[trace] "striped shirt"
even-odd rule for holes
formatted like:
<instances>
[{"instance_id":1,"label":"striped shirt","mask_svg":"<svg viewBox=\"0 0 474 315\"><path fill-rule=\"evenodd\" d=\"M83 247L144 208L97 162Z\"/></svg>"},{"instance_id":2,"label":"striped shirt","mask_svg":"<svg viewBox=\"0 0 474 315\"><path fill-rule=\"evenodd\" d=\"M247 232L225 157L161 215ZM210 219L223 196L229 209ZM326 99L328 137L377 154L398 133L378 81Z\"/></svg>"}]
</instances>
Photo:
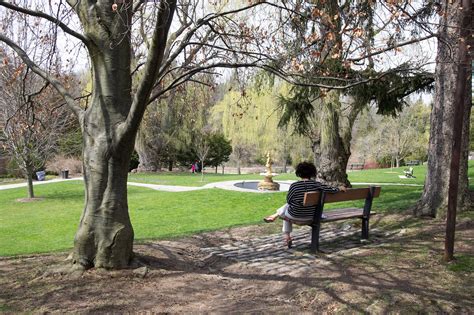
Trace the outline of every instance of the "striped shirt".
<instances>
[{"instance_id":1,"label":"striped shirt","mask_svg":"<svg viewBox=\"0 0 474 315\"><path fill-rule=\"evenodd\" d=\"M340 190L313 180L302 180L291 184L287 195L288 213L294 218L312 218L314 214L315 206L303 206L304 196L306 192L314 191L337 192Z\"/></svg>"}]
</instances>

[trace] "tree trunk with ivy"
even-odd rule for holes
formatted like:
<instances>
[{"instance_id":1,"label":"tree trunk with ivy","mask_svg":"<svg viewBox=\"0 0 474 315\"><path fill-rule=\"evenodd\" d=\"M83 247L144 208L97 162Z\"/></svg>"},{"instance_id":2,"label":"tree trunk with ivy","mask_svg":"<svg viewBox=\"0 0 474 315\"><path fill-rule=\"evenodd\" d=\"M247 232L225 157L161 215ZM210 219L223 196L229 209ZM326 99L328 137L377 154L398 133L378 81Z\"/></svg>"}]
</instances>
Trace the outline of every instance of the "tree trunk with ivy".
<instances>
[{"instance_id":1,"label":"tree trunk with ivy","mask_svg":"<svg viewBox=\"0 0 474 315\"><path fill-rule=\"evenodd\" d=\"M425 216L445 218L447 210L451 155L453 144L453 124L463 124L462 133L462 152L460 162L458 205L460 211L469 207L470 201L468 195L468 178L469 130L471 106L471 91L467 88L464 98L463 120L458 122L454 121L454 114L456 102L455 97L458 62L462 58L459 54L459 47L457 43L460 38L461 16L458 12L457 4L450 4L443 0L443 14L440 23L436 69L435 96L430 119L430 136L428 154L427 173L422 196L414 208L414 213L419 216ZM469 76L467 85L471 87L471 76ZM469 68L468 73L473 72Z\"/></svg>"},{"instance_id":2,"label":"tree trunk with ivy","mask_svg":"<svg viewBox=\"0 0 474 315\"><path fill-rule=\"evenodd\" d=\"M345 104L346 111L341 110L340 92L333 91L326 97L326 101L322 108L321 125L320 138L317 146L313 145L314 153L316 158L317 172L317 179L334 186L338 186L342 185L350 187L351 185L346 172L348 161L351 155L350 146L352 135L352 129L355 119L360 111L353 103Z\"/></svg>"}]
</instances>

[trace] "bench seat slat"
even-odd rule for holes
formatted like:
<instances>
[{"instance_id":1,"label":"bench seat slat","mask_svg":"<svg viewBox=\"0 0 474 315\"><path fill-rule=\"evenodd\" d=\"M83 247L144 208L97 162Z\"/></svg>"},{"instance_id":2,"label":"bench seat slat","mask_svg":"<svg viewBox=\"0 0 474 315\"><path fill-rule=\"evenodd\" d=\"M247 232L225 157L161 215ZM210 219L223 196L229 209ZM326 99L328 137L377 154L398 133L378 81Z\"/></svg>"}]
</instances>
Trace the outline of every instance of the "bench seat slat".
<instances>
[{"instance_id":1,"label":"bench seat slat","mask_svg":"<svg viewBox=\"0 0 474 315\"><path fill-rule=\"evenodd\" d=\"M321 222L330 222L348 219L353 218L362 218L363 216L363 209L359 208L345 208L343 209L339 209L332 211L324 212L324 216L325 214L326 218L321 219ZM300 221L290 220L294 223L298 225L311 225L312 221ZM374 215L378 213L375 212L371 212L370 215Z\"/></svg>"},{"instance_id":2,"label":"bench seat slat","mask_svg":"<svg viewBox=\"0 0 474 315\"><path fill-rule=\"evenodd\" d=\"M344 209L339 209L335 211L331 211L323 213L326 217L321 220L321 222L329 222L348 219L353 218L362 218L363 216L363 209L357 208L348 208ZM375 212L371 212L370 215L372 215L376 214Z\"/></svg>"},{"instance_id":3,"label":"bench seat slat","mask_svg":"<svg viewBox=\"0 0 474 315\"><path fill-rule=\"evenodd\" d=\"M362 215L363 211L363 209L359 208L342 208L331 211L329 210L324 212L323 214L328 218L336 218L342 216L357 216Z\"/></svg>"}]
</instances>

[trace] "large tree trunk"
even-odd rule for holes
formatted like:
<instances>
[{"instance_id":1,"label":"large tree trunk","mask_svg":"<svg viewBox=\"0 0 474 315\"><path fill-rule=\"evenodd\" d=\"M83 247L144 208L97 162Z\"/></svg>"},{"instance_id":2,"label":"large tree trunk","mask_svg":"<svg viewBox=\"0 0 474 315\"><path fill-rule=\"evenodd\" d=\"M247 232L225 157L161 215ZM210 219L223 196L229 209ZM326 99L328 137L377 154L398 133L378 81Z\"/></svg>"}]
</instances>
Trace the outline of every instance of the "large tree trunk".
<instances>
[{"instance_id":1,"label":"large tree trunk","mask_svg":"<svg viewBox=\"0 0 474 315\"><path fill-rule=\"evenodd\" d=\"M314 165L315 165L317 170L321 169L320 168L321 154L321 142L320 135L318 139L312 139L312 144L311 148L314 156Z\"/></svg>"},{"instance_id":2,"label":"large tree trunk","mask_svg":"<svg viewBox=\"0 0 474 315\"><path fill-rule=\"evenodd\" d=\"M455 97L457 74L457 61L461 60L458 48L459 32L461 25L461 16L458 12L457 5L445 2L443 7L446 11L440 23L436 71L435 92L435 97L430 120L430 137L428 155L427 175L422 196L414 208L415 215L444 218L446 214L450 173L451 153L453 145L453 127L455 123L463 123L462 152L460 163L458 205L459 211L469 207L467 166L469 145L469 120L471 108L471 90L466 88L465 105L463 112L463 122L454 122ZM467 86L471 86L471 75ZM473 70L469 69L468 74Z\"/></svg>"},{"instance_id":3,"label":"large tree trunk","mask_svg":"<svg viewBox=\"0 0 474 315\"><path fill-rule=\"evenodd\" d=\"M139 161L138 170L140 172L155 172L161 170L161 165L155 152L156 148L151 147L147 142L146 136L145 132L139 131L137 135L136 143L135 145L135 149L139 157Z\"/></svg>"},{"instance_id":4,"label":"large tree trunk","mask_svg":"<svg viewBox=\"0 0 474 315\"><path fill-rule=\"evenodd\" d=\"M132 257L132 248L134 235L128 212L127 191L127 170L133 146L133 142L123 146L120 150L114 150L104 137L100 137L85 134L84 143L84 174L86 201L85 208L81 218L79 228L75 236L73 262L87 268L92 266L106 268L122 268L128 265Z\"/></svg>"},{"instance_id":5,"label":"large tree trunk","mask_svg":"<svg viewBox=\"0 0 474 315\"><path fill-rule=\"evenodd\" d=\"M119 137L121 125L126 119L131 107L131 80L130 61L131 55L129 29L131 12L114 13L107 3L98 2L89 6L86 1L78 2L77 9L86 33L93 42L89 47L93 73L92 105L86 111L82 122L83 144L83 166L85 186L85 206L74 241L73 263L84 268L96 267L109 268L122 268L128 266L133 254L132 248L134 235L128 212L127 193L127 176L130 158L133 150L136 132L136 127L123 137Z\"/></svg>"},{"instance_id":6,"label":"large tree trunk","mask_svg":"<svg viewBox=\"0 0 474 315\"><path fill-rule=\"evenodd\" d=\"M343 112L341 108L341 100L342 94L338 91L331 91L324 97L321 112L321 126L319 134L319 139L313 142L313 149L317 170L317 179L333 186L338 186L343 185L351 188L351 185L346 174L347 165L350 155L350 145L352 129L352 125L360 110L356 108L352 101ZM340 64L342 63L342 56L339 51L343 45L341 33L342 26L340 18L333 21L329 18L320 28L323 37L328 33L333 33L333 40L328 40L323 50L323 55L327 56L328 60ZM329 17L333 17L339 15L339 3L335 0L331 0L322 5ZM337 52L338 57L332 57L333 52Z\"/></svg>"},{"instance_id":7,"label":"large tree trunk","mask_svg":"<svg viewBox=\"0 0 474 315\"><path fill-rule=\"evenodd\" d=\"M348 179L346 171L348 160L350 156L350 138L342 137L340 133L340 125L339 121L340 117L339 111L340 107L339 96L339 92L333 91L331 96L327 97L328 102L322 106L322 120L320 138L320 152L315 152L315 157L319 153L319 158L317 171L317 179L333 186L338 186L342 185L350 187L350 183Z\"/></svg>"},{"instance_id":8,"label":"large tree trunk","mask_svg":"<svg viewBox=\"0 0 474 315\"><path fill-rule=\"evenodd\" d=\"M0 40L13 48L30 68L53 86L63 97L65 102L73 111L79 119L83 137L83 164L85 187L85 206L74 242L73 263L82 268L96 267L111 268L122 268L128 265L132 257L133 231L128 213L127 194L127 173L137 131L162 67L170 27L177 4L176 0L159 1L154 28L141 78L132 101L131 58L131 35L133 10L139 8L128 1L104 0L84 1L68 0L66 1L77 14L80 20L84 34L77 33L65 24L57 23L65 32L78 38L87 48L92 68L92 94L90 106L84 109L58 80L33 62L24 50L1 33ZM27 9L20 9L31 15L38 16L38 12ZM13 4L9 4L2 2L4 6L12 6L12 10L21 11Z\"/></svg>"}]
</instances>

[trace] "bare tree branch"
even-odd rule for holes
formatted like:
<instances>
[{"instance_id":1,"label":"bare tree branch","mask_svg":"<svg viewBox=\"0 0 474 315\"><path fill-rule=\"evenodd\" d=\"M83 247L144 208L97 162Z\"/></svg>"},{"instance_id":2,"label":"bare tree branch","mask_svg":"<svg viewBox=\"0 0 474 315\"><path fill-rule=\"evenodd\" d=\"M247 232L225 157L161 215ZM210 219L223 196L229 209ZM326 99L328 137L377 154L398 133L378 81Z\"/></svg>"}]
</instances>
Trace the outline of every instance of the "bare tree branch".
<instances>
[{"instance_id":1,"label":"bare tree branch","mask_svg":"<svg viewBox=\"0 0 474 315\"><path fill-rule=\"evenodd\" d=\"M77 105L74 99L65 87L55 78L39 67L35 62L30 59L25 51L11 40L2 34L0 34L0 40L12 48L29 68L51 84L58 92L63 98L66 102L69 107L74 113L76 117L81 118L83 114L83 110Z\"/></svg>"},{"instance_id":2,"label":"bare tree branch","mask_svg":"<svg viewBox=\"0 0 474 315\"><path fill-rule=\"evenodd\" d=\"M386 52L389 51L393 50L397 48L409 45L427 40L436 36L435 34L431 34L421 38L416 38L411 40L396 44L387 46L383 49L378 50L373 52L374 53L364 55L356 58L347 58L346 61L353 62L357 62Z\"/></svg>"},{"instance_id":3,"label":"bare tree branch","mask_svg":"<svg viewBox=\"0 0 474 315\"><path fill-rule=\"evenodd\" d=\"M260 1L237 9L226 11L220 13L208 14L203 18L199 19L195 22L195 26L189 30L181 41L181 43L176 49L170 56L167 61L165 65L163 65L162 69L159 75L162 76L162 73L166 72L168 68L173 62L190 43L195 33L201 28L206 25L209 25L210 22L218 18L227 16L235 14L244 11L248 10L259 5L266 4L273 5L264 1Z\"/></svg>"},{"instance_id":4,"label":"bare tree branch","mask_svg":"<svg viewBox=\"0 0 474 315\"><path fill-rule=\"evenodd\" d=\"M206 71L207 70L217 68L258 68L269 72L277 76L287 82L291 84L306 87L317 87L329 90L341 90L343 91L354 87L360 85L379 80L397 70L390 70L379 74L370 78L362 79L354 81L355 80L347 80L345 84L338 85L317 83L296 81L291 79L296 76L287 73L278 68L265 64L259 64L255 62L239 63L217 62L215 63L194 68L186 72L184 72L169 84L166 88L155 91L149 98L148 103L152 102L164 94L182 84L190 80L195 75ZM342 79L334 78L337 82ZM333 78L329 78L330 81Z\"/></svg>"},{"instance_id":5,"label":"bare tree branch","mask_svg":"<svg viewBox=\"0 0 474 315\"><path fill-rule=\"evenodd\" d=\"M57 25L66 33L78 39L83 42L86 46L89 44L89 40L83 35L73 30L66 25L58 19L43 12L26 9L5 1L6 0L0 0L0 5L15 11L27 14L27 15L39 17L43 18Z\"/></svg>"},{"instance_id":6,"label":"bare tree branch","mask_svg":"<svg viewBox=\"0 0 474 315\"><path fill-rule=\"evenodd\" d=\"M154 32L151 43L150 50L146 63L143 77L139 85L134 97L130 111L125 122L120 136L137 128L143 116L143 114L147 104L147 100L154 86L161 63L162 63L167 41L168 35L176 5L176 0L170 0L168 1L161 1L159 5L158 17L155 26Z\"/></svg>"}]
</instances>

